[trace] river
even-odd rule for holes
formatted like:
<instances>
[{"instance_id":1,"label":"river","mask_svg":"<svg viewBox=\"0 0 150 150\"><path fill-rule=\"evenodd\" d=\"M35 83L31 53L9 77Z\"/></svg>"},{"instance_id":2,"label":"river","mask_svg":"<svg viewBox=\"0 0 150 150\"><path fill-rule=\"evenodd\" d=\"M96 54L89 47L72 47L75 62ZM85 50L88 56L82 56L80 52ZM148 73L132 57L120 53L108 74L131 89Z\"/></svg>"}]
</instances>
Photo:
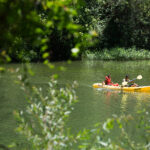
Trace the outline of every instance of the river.
<instances>
[{"instance_id":1,"label":"river","mask_svg":"<svg viewBox=\"0 0 150 150\"><path fill-rule=\"evenodd\" d=\"M132 93L116 91L93 89L92 84L98 82L102 82L105 78L106 75L111 74L112 81L115 83L121 83L125 75L128 74L131 80L139 75L143 76L143 80L136 80L136 83L140 85L150 85L150 61L87 61L75 61L70 63L64 62L59 62L53 63L55 66L55 68L50 70L42 64L31 64L32 69L36 74L32 78L31 83L40 86L44 86L50 78L50 75L55 73L59 75L58 82L61 87L68 83L72 84L73 81L77 81L79 85L76 90L79 102L75 104L74 109L70 116L69 120L67 123L67 127L71 128L71 132L75 133L84 128L92 128L94 124L98 122L102 122L109 118L114 114L119 116L125 114L134 114L138 109L143 108L147 105L150 105L150 93L142 93L134 92ZM0 144L7 144L13 141L13 139L19 140L23 140L15 133L16 123L13 116L13 111L25 108L26 103L23 92L19 88L14 82L15 78L13 73L16 68L22 68L23 64L9 64L4 66L9 70L5 73L0 73Z\"/></svg>"}]
</instances>

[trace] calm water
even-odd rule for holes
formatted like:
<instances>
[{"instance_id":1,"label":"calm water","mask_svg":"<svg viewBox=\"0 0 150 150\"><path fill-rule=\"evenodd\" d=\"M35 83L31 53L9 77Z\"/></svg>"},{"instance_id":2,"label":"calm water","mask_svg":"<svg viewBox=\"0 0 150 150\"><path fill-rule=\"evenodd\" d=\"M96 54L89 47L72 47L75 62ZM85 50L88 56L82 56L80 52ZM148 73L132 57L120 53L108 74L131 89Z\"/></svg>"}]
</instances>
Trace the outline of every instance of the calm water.
<instances>
[{"instance_id":1,"label":"calm water","mask_svg":"<svg viewBox=\"0 0 150 150\"><path fill-rule=\"evenodd\" d=\"M127 73L130 77L130 79L134 78L141 74L143 77L143 79L139 81L135 81L140 85L150 85L150 61L128 61L124 62L112 61L107 62L101 61L77 61L70 64L64 62L60 62L54 63L56 68L52 70L48 70L47 67L41 64L31 64L32 70L36 72L35 76L30 80L34 85L45 86L46 82L49 81L51 74L55 73L59 74L59 85L63 86L67 83L71 83L75 80L79 83L79 87L77 89L77 93L79 100L79 102L75 104L75 108L71 115L67 124L68 127L70 127L72 132L76 133L80 130L84 128L90 128L96 123L101 121L101 122L112 116L112 114L116 114L119 116L123 114L134 114L138 109L143 108L147 105L150 105L150 94L146 93L124 93L116 91L102 90L93 89L91 84L98 82L102 82L107 74L111 74L112 80L114 82L121 83L123 78ZM0 144L6 144L13 141L13 139L20 140L24 140L15 134L14 130L16 126L13 116L13 110L18 109L24 109L26 103L23 92L19 88L14 82L15 78L13 74L8 73L2 74L1 72L0 77ZM8 68L9 72L13 72L15 68L22 68L22 64L12 64L10 65L6 65L6 68ZM65 67L65 71L60 71L60 68Z\"/></svg>"}]
</instances>

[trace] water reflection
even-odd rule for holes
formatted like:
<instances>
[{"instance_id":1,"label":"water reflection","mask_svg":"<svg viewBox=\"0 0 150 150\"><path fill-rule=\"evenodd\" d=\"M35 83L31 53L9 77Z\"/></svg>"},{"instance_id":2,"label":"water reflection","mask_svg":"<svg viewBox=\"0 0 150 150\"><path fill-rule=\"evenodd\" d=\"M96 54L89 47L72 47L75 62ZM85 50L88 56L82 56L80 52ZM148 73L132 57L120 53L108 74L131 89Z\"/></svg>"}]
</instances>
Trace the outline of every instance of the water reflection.
<instances>
[{"instance_id":1,"label":"water reflection","mask_svg":"<svg viewBox=\"0 0 150 150\"><path fill-rule=\"evenodd\" d=\"M126 110L127 102L128 94L126 94L122 93L121 106L121 107L124 112Z\"/></svg>"},{"instance_id":2,"label":"water reflection","mask_svg":"<svg viewBox=\"0 0 150 150\"><path fill-rule=\"evenodd\" d=\"M116 109L117 106L123 114L124 113L128 113L126 112L136 111L140 109L146 104L150 104L150 93L134 92L129 92L117 90L100 89L94 89L96 95L100 95L104 99L104 103L110 107L112 109Z\"/></svg>"}]
</instances>

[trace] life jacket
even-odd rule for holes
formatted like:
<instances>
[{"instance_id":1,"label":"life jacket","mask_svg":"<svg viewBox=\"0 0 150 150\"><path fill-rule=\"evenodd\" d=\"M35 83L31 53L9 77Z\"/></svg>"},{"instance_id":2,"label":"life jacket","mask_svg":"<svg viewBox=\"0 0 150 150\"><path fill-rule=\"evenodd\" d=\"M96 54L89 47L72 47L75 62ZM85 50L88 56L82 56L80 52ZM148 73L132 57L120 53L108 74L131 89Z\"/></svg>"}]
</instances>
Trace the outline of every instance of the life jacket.
<instances>
[{"instance_id":1,"label":"life jacket","mask_svg":"<svg viewBox=\"0 0 150 150\"><path fill-rule=\"evenodd\" d=\"M105 84L107 85L111 85L111 79L110 77L109 79L107 75L105 78Z\"/></svg>"}]
</instances>

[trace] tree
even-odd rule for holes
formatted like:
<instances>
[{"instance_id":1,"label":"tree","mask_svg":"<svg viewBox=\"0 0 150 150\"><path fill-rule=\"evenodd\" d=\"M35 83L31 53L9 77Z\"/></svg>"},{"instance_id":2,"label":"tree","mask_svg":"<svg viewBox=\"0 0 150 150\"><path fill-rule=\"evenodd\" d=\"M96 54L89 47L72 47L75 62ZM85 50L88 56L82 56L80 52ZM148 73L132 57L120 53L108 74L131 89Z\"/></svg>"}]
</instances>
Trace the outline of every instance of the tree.
<instances>
[{"instance_id":1,"label":"tree","mask_svg":"<svg viewBox=\"0 0 150 150\"><path fill-rule=\"evenodd\" d=\"M114 1L115 0L105 0L91 1L85 0L86 4L81 10L81 14L79 18L79 22L86 27L87 31L90 28L96 30L97 33L99 33L98 42L94 49L106 48L119 47L125 47L127 48L135 46L135 47L140 48L150 49L149 40L150 42L150 14L149 9L150 11L150 6L148 5L150 1L148 0L143 1L141 0L121 0L123 1L118 0Z\"/></svg>"},{"instance_id":2,"label":"tree","mask_svg":"<svg viewBox=\"0 0 150 150\"><path fill-rule=\"evenodd\" d=\"M77 15L77 11L73 8L73 4L76 5L76 9L80 3L78 1L74 1L66 0L62 1L54 0L53 1L47 0L26 0L28 1L20 0L11 1L9 0L0 0L0 18L1 22L0 29L1 27L0 35L1 33L0 42L0 49L10 56L13 61L28 61L34 57L39 60L47 58L51 55L50 58L56 59L56 53L58 52L60 53L65 50L62 54L61 59L69 59L71 56L70 49L75 47L79 48L79 42L80 36L79 32L81 27L73 22L73 18ZM55 46L61 44L61 49ZM46 51L46 55L42 53ZM54 51L56 47L56 52ZM62 56L66 54L66 56Z\"/></svg>"}]
</instances>

